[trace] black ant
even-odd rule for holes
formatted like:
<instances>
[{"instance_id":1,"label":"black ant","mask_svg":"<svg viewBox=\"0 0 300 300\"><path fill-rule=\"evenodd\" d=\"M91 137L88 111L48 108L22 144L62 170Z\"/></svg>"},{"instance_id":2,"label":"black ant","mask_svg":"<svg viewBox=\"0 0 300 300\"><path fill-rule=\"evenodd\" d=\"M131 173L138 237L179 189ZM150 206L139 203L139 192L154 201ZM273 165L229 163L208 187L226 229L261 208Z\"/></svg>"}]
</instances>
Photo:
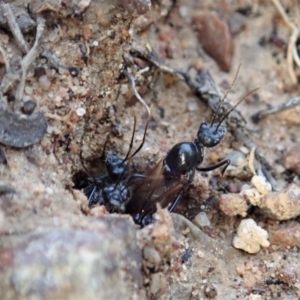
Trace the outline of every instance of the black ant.
<instances>
[{"instance_id":1,"label":"black ant","mask_svg":"<svg viewBox=\"0 0 300 300\"><path fill-rule=\"evenodd\" d=\"M205 147L210 148L215 146L220 143L227 131L226 126L223 122L228 116L244 99L258 89L254 89L245 96L223 116L219 122L215 124L215 120L222 103L231 89L236 79L238 71L229 89L220 103L218 108L210 124L203 122L201 123L196 137L194 142L184 142L176 144L168 153L165 159L159 161L156 165L134 190L134 194L127 206L125 212L131 214L137 224L144 226L153 221L153 215L156 211L156 204L159 203L163 208L168 207L169 212L172 212L181 198L184 192L193 180L196 170L206 172L214 170L223 166L221 173L223 175L230 162L228 158L214 165L206 167L198 167L204 161L204 151ZM139 199L144 200L137 206Z\"/></svg>"},{"instance_id":2,"label":"black ant","mask_svg":"<svg viewBox=\"0 0 300 300\"><path fill-rule=\"evenodd\" d=\"M129 187L140 178L145 176L141 174L131 174L128 162L133 157L140 151L144 144L149 123L151 115L150 109L138 93L135 86L135 80L133 76L125 70L121 71L129 80L135 95L138 99L146 108L148 114L148 118L144 130L142 142L132 155L130 155L132 149L135 131L136 129L136 118L134 115L134 126L128 151L126 157L123 159L113 152L108 152L105 162L106 172L96 176L92 176L84 166L82 159L82 155L80 155L81 161L86 173L90 176L80 182L76 187L77 189L81 189L88 199L88 206L91 208L98 204L100 205L104 205L109 212L117 212L122 213L125 211L125 207L131 197L131 192ZM104 157L104 149L101 157Z\"/></svg>"}]
</instances>

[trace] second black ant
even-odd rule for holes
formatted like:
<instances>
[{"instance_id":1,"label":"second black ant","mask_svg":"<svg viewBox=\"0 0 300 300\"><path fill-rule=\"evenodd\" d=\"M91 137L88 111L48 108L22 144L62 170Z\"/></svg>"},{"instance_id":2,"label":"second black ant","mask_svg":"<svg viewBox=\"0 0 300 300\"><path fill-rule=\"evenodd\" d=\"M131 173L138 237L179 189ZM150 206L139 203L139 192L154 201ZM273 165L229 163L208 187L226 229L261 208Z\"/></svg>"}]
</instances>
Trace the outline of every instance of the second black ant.
<instances>
[{"instance_id":1,"label":"second black ant","mask_svg":"<svg viewBox=\"0 0 300 300\"><path fill-rule=\"evenodd\" d=\"M150 109L138 93L135 86L135 80L133 76L125 70L121 71L129 80L133 91L138 100L139 100L146 109L148 116L143 135L142 141L141 143L132 155L131 154L136 126L136 117L134 117L134 123L133 130L129 147L126 157L123 159L117 154L110 152L107 155L105 162L106 171L96 176L91 175L89 171L84 166L82 159L82 155L80 155L81 161L85 171L89 176L75 185L77 189L81 189L88 199L88 205L90 209L96 205L104 205L108 211L112 213L115 212L124 213L127 204L131 198L131 192L130 187L137 179L145 177L141 174L131 174L129 166L129 160L135 156L140 151L144 144L149 123L151 115ZM102 157L105 155L103 150Z\"/></svg>"}]
</instances>

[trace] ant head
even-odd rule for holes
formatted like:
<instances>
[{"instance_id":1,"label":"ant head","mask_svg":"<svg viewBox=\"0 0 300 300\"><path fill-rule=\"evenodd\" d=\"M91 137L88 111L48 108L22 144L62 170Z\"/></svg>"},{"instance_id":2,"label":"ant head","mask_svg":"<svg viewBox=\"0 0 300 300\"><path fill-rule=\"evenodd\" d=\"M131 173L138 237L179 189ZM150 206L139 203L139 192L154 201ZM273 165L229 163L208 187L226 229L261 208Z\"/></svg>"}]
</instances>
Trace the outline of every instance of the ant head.
<instances>
[{"instance_id":1,"label":"ant head","mask_svg":"<svg viewBox=\"0 0 300 300\"><path fill-rule=\"evenodd\" d=\"M227 132L226 125L222 123L207 124L206 122L202 122L200 125L197 135L196 142L198 142L202 145L206 147L213 147L217 145L222 140L226 133Z\"/></svg>"},{"instance_id":2,"label":"ant head","mask_svg":"<svg viewBox=\"0 0 300 300\"><path fill-rule=\"evenodd\" d=\"M106 162L105 161L107 171L109 175L109 177L113 180L117 180L122 176L126 177L128 172L129 172L128 167L128 161L125 161L118 156L118 155L111 152L110 151L107 155Z\"/></svg>"},{"instance_id":3,"label":"ant head","mask_svg":"<svg viewBox=\"0 0 300 300\"><path fill-rule=\"evenodd\" d=\"M202 122L200 125L195 142L199 143L205 147L213 147L217 145L222 139L225 135L227 130L225 125L224 122L225 120L236 107L247 97L254 92L259 89L257 88L249 92L240 100L228 111L223 115L221 119L218 123L214 123L217 113L215 113L212 121L211 124L207 124L206 122ZM217 110L217 112L220 108L220 104Z\"/></svg>"}]
</instances>

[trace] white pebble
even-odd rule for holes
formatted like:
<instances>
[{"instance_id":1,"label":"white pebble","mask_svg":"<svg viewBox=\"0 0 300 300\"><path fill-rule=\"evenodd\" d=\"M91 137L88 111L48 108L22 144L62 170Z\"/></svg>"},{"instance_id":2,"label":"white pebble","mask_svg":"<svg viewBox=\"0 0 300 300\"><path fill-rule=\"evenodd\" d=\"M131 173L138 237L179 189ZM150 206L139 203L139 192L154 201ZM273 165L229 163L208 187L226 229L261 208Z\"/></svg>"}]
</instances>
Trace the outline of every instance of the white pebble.
<instances>
[{"instance_id":1,"label":"white pebble","mask_svg":"<svg viewBox=\"0 0 300 300\"><path fill-rule=\"evenodd\" d=\"M245 197L252 205L259 206L262 200L262 196L261 195L258 191L257 189L253 188L247 188L249 189L242 190L241 195L244 195Z\"/></svg>"},{"instance_id":2,"label":"white pebble","mask_svg":"<svg viewBox=\"0 0 300 300\"><path fill-rule=\"evenodd\" d=\"M28 86L25 87L25 92L27 95L31 95L33 91L32 87Z\"/></svg>"},{"instance_id":3,"label":"white pebble","mask_svg":"<svg viewBox=\"0 0 300 300\"><path fill-rule=\"evenodd\" d=\"M183 6L183 5L179 7L179 13L182 18L186 17L188 14L188 7L187 6Z\"/></svg>"},{"instance_id":4,"label":"white pebble","mask_svg":"<svg viewBox=\"0 0 300 300\"><path fill-rule=\"evenodd\" d=\"M196 111L198 108L198 106L196 102L195 101L191 102L193 101L189 102L188 103L188 110L192 112L192 111Z\"/></svg>"},{"instance_id":5,"label":"white pebble","mask_svg":"<svg viewBox=\"0 0 300 300\"><path fill-rule=\"evenodd\" d=\"M49 187L46 187L45 191L48 195L52 195L53 193L53 189Z\"/></svg>"},{"instance_id":6,"label":"white pebble","mask_svg":"<svg viewBox=\"0 0 300 300\"><path fill-rule=\"evenodd\" d=\"M244 219L240 224L236 235L233 240L233 246L236 248L241 249L247 252L252 254L257 253L260 251L260 246L265 247L269 247L270 245L269 241L267 240L268 238L268 232L257 225L255 221L251 219Z\"/></svg>"},{"instance_id":7,"label":"white pebble","mask_svg":"<svg viewBox=\"0 0 300 300\"><path fill-rule=\"evenodd\" d=\"M86 112L87 111L83 108L77 108L76 113L78 116L83 116Z\"/></svg>"},{"instance_id":8,"label":"white pebble","mask_svg":"<svg viewBox=\"0 0 300 300\"><path fill-rule=\"evenodd\" d=\"M211 225L211 223L206 213L205 212L201 212L195 217L194 221L196 225L202 228L203 227L210 227Z\"/></svg>"},{"instance_id":9,"label":"white pebble","mask_svg":"<svg viewBox=\"0 0 300 300\"><path fill-rule=\"evenodd\" d=\"M39 78L39 82L43 90L47 90L49 89L51 85L51 81L48 79L47 75L44 75Z\"/></svg>"},{"instance_id":10,"label":"white pebble","mask_svg":"<svg viewBox=\"0 0 300 300\"><path fill-rule=\"evenodd\" d=\"M262 196L263 196L269 193L272 189L272 187L270 183L266 181L266 179L264 177L255 175L256 176L253 176L251 180L251 184L257 189Z\"/></svg>"}]
</instances>

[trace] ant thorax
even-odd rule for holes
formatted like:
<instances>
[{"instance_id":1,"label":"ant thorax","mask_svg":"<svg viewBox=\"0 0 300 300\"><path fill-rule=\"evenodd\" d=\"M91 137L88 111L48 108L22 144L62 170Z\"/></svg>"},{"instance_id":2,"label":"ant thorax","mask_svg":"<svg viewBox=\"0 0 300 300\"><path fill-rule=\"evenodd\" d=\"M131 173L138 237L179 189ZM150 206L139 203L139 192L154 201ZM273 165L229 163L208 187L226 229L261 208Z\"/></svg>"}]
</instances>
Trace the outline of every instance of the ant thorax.
<instances>
[{"instance_id":1,"label":"ant thorax","mask_svg":"<svg viewBox=\"0 0 300 300\"><path fill-rule=\"evenodd\" d=\"M130 192L128 188L124 182L120 182L118 185L114 184L107 185L103 188L102 193L103 198L104 202L108 207L108 210L112 212L122 212L122 214L125 210L125 206L128 201L130 198Z\"/></svg>"},{"instance_id":2,"label":"ant thorax","mask_svg":"<svg viewBox=\"0 0 300 300\"><path fill-rule=\"evenodd\" d=\"M202 163L203 159L204 151L203 147L197 143L189 142L183 142L175 145L168 153L166 157L163 162L164 166L164 172L163 172L165 180L176 178L180 178L181 175L184 175L189 172L194 172L196 166Z\"/></svg>"}]
</instances>

